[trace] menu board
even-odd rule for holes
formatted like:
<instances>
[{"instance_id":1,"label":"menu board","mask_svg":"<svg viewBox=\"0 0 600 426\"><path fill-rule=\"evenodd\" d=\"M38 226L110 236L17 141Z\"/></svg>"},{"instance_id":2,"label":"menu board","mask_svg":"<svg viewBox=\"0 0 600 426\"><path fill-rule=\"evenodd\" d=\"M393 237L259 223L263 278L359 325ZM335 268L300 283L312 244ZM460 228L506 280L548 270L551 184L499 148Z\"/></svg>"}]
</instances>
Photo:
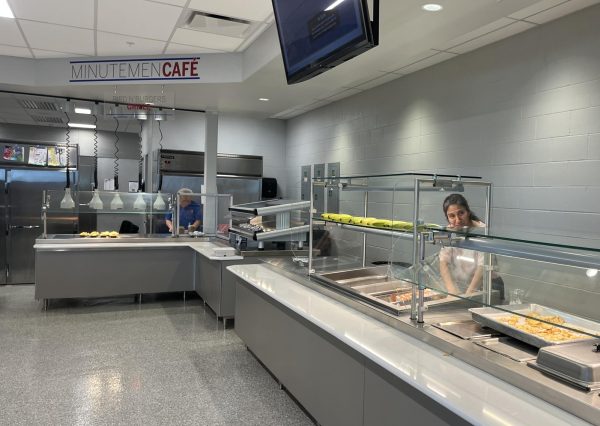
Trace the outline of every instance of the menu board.
<instances>
[{"instance_id":1,"label":"menu board","mask_svg":"<svg viewBox=\"0 0 600 426\"><path fill-rule=\"evenodd\" d=\"M47 164L49 166L58 166L62 167L66 166L66 149L58 147L47 147L47 159L48 157Z\"/></svg>"},{"instance_id":2,"label":"menu board","mask_svg":"<svg viewBox=\"0 0 600 426\"><path fill-rule=\"evenodd\" d=\"M5 145L3 152L3 159L8 161L23 162L24 160L24 150L23 146L15 145Z\"/></svg>"},{"instance_id":3,"label":"menu board","mask_svg":"<svg viewBox=\"0 0 600 426\"><path fill-rule=\"evenodd\" d=\"M48 151L46 147L29 147L29 157L28 164L42 166L46 166Z\"/></svg>"}]
</instances>

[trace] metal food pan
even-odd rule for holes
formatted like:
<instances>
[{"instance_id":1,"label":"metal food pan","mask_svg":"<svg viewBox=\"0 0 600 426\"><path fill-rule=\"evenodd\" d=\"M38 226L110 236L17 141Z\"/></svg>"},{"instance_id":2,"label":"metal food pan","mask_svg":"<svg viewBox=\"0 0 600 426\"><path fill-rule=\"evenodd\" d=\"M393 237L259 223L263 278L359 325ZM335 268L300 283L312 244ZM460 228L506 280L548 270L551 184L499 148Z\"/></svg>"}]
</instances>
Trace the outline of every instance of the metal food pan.
<instances>
[{"instance_id":1,"label":"metal food pan","mask_svg":"<svg viewBox=\"0 0 600 426\"><path fill-rule=\"evenodd\" d=\"M508 324L501 322L500 318L505 317L512 313L526 315L530 312L534 312L546 316L557 315L562 317L565 321L564 327L570 328L582 328L594 333L600 334L600 324L595 322L540 305L536 304L523 304L519 305L506 305L498 306L498 309L490 307L478 308L473 308L469 309L473 319L483 325L494 329L524 342L540 348L545 346L576 342L594 338L592 336L559 342L547 340L541 337L513 327Z\"/></svg>"},{"instance_id":2,"label":"metal food pan","mask_svg":"<svg viewBox=\"0 0 600 426\"><path fill-rule=\"evenodd\" d=\"M376 294L367 294L368 297L377 299L382 302L395 307L399 309L403 309L411 307L411 299L404 301L392 301L389 297L393 294L398 294L402 295L409 294L411 290L405 291L403 289L399 291L393 291ZM441 293L437 293L430 296L426 296L424 300L426 305L429 306L440 303L445 303L456 299L449 296Z\"/></svg>"},{"instance_id":3,"label":"metal food pan","mask_svg":"<svg viewBox=\"0 0 600 426\"><path fill-rule=\"evenodd\" d=\"M349 286L354 290L363 293L367 293L373 295L386 294L394 292L404 293L405 292L410 292L412 289L412 285L404 281L396 280L390 281L385 281L367 284L363 284L353 285Z\"/></svg>"}]
</instances>

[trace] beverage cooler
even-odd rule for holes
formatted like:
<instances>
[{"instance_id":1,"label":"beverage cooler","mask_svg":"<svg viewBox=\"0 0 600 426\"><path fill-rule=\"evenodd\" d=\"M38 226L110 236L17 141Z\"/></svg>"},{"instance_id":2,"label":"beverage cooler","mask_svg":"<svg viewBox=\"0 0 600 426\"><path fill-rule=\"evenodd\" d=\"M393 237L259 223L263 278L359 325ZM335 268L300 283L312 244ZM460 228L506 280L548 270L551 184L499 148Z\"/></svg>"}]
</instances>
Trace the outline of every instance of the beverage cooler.
<instances>
[{"instance_id":1,"label":"beverage cooler","mask_svg":"<svg viewBox=\"0 0 600 426\"><path fill-rule=\"evenodd\" d=\"M64 170L21 168L0 168L0 228L6 231L0 233L0 262L2 271L0 273L0 284L21 284L34 282L34 254L33 247L35 240L42 232L42 224L40 208L43 190L64 190L66 178ZM65 214L51 222L49 232L54 233L73 233L77 231L77 216L69 213ZM71 182L76 182L77 173L71 170Z\"/></svg>"}]
</instances>

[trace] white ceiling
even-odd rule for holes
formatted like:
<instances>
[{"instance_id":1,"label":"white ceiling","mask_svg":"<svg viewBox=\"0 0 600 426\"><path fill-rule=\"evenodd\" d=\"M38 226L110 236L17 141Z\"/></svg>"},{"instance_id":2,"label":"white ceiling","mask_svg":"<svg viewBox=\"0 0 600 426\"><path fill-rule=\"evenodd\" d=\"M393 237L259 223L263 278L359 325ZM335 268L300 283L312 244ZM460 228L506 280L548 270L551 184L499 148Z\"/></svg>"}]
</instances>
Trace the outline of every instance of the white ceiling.
<instances>
[{"instance_id":1,"label":"white ceiling","mask_svg":"<svg viewBox=\"0 0 600 426\"><path fill-rule=\"evenodd\" d=\"M231 0L227 1L179 0L8 0L16 19L0 19L0 54L33 58L64 57L81 55L86 56L158 54L171 53L189 53L190 48L198 53L211 52L236 52L246 40L255 37L270 25L272 18L272 9L268 0ZM232 37L183 29L192 10L196 10L244 19L256 23L251 32L241 37ZM19 53L12 51L10 47L20 47ZM224 2L228 7L219 4Z\"/></svg>"},{"instance_id":2,"label":"white ceiling","mask_svg":"<svg viewBox=\"0 0 600 426\"><path fill-rule=\"evenodd\" d=\"M360 92L502 39L600 2L600 0L437 0L445 8L439 13L424 12L421 7L425 0L381 0L380 46L310 81L290 86L286 84L280 53L242 83L226 84L185 84L168 86L175 94L175 103L179 108L205 109L252 114L258 117L289 118L334 101ZM273 23L272 0L8 0L17 19L0 18L0 62L3 55L38 58L208 53L213 52L242 52ZM191 9L248 20L255 24L244 38L191 30L183 27ZM103 99L105 86L28 87L0 85L1 89L41 93L63 96ZM0 108L0 121L8 121L3 112L7 108ZM138 86L134 88L141 91L152 86ZM257 101L262 97L270 98L269 102Z\"/></svg>"}]
</instances>

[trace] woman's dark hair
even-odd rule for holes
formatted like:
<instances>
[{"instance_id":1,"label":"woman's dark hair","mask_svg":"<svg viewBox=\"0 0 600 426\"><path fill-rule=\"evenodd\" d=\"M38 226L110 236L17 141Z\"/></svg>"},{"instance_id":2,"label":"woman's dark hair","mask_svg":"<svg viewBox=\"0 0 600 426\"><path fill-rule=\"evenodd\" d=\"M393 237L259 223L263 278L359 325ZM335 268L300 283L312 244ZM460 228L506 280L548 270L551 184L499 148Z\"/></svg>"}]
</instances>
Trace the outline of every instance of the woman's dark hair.
<instances>
[{"instance_id":1,"label":"woman's dark hair","mask_svg":"<svg viewBox=\"0 0 600 426\"><path fill-rule=\"evenodd\" d=\"M455 193L447 196L443 202L443 209L445 217L447 218L447 211L450 205L458 205L466 210L469 214L469 219L472 221L481 221L471 210L466 199L461 195Z\"/></svg>"}]
</instances>

